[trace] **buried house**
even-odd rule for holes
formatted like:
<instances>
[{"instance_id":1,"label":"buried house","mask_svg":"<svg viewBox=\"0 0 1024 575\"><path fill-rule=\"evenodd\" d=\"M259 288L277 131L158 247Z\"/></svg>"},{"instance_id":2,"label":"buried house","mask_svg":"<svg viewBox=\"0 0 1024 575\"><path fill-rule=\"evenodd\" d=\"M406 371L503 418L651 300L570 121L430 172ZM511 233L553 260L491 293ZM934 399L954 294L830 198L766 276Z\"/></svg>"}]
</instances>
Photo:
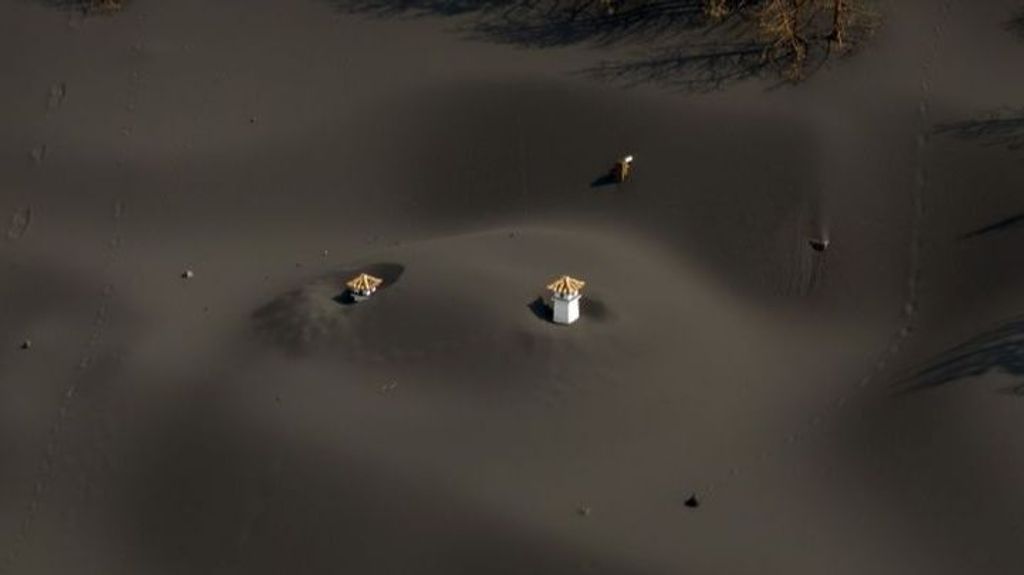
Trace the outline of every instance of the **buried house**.
<instances>
[{"instance_id":1,"label":"buried house","mask_svg":"<svg viewBox=\"0 0 1024 575\"><path fill-rule=\"evenodd\" d=\"M553 313L552 318L555 323L564 324L571 324L579 318L579 301L581 297L580 291L585 285L584 281L564 275L547 286L548 290L552 291L552 307Z\"/></svg>"},{"instance_id":2,"label":"buried house","mask_svg":"<svg viewBox=\"0 0 1024 575\"><path fill-rule=\"evenodd\" d=\"M363 301L369 298L383 282L383 280L369 275L365 273L361 273L346 283L346 286L353 300L357 302Z\"/></svg>"}]
</instances>

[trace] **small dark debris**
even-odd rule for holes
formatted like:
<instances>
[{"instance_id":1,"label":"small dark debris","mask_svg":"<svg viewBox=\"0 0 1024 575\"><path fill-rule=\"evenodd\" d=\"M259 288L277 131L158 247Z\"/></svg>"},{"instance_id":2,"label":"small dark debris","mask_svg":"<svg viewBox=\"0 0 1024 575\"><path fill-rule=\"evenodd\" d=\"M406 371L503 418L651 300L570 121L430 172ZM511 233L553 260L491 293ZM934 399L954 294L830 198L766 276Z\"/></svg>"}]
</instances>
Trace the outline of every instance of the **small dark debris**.
<instances>
[{"instance_id":1,"label":"small dark debris","mask_svg":"<svg viewBox=\"0 0 1024 575\"><path fill-rule=\"evenodd\" d=\"M830 242L826 239L810 239L809 244L812 249L818 252L823 252L827 249Z\"/></svg>"},{"instance_id":2,"label":"small dark debris","mask_svg":"<svg viewBox=\"0 0 1024 575\"><path fill-rule=\"evenodd\" d=\"M27 339L22 342L22 343L20 347L21 349L26 350L30 349L32 345L32 341Z\"/></svg>"},{"instance_id":3,"label":"small dark debris","mask_svg":"<svg viewBox=\"0 0 1024 575\"><path fill-rule=\"evenodd\" d=\"M181 277L184 279L191 279L195 276L193 270L189 269L182 272Z\"/></svg>"},{"instance_id":4,"label":"small dark debris","mask_svg":"<svg viewBox=\"0 0 1024 575\"><path fill-rule=\"evenodd\" d=\"M588 506L581 506L577 508L577 514L581 516L586 517L590 515L591 513L591 508Z\"/></svg>"},{"instance_id":5,"label":"small dark debris","mask_svg":"<svg viewBox=\"0 0 1024 575\"><path fill-rule=\"evenodd\" d=\"M699 500L695 494L692 494L685 500L684 505L689 508L697 508L700 504Z\"/></svg>"}]
</instances>

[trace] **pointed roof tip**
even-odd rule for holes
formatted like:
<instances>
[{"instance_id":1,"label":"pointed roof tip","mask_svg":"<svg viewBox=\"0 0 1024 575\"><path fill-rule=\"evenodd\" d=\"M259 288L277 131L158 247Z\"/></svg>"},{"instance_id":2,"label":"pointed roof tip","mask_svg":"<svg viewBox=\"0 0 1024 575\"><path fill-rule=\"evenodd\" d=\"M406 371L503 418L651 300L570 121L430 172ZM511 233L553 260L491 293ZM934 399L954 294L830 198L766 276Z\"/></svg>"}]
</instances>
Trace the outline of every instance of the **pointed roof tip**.
<instances>
[{"instance_id":1,"label":"pointed roof tip","mask_svg":"<svg viewBox=\"0 0 1024 575\"><path fill-rule=\"evenodd\" d=\"M586 282L567 275L563 275L548 285L547 289L559 295L564 295L577 294L586 284Z\"/></svg>"},{"instance_id":2,"label":"pointed roof tip","mask_svg":"<svg viewBox=\"0 0 1024 575\"><path fill-rule=\"evenodd\" d=\"M358 276L352 279L345 284L347 287L354 291L371 291L380 286L383 282L383 280L365 273L360 273Z\"/></svg>"}]
</instances>

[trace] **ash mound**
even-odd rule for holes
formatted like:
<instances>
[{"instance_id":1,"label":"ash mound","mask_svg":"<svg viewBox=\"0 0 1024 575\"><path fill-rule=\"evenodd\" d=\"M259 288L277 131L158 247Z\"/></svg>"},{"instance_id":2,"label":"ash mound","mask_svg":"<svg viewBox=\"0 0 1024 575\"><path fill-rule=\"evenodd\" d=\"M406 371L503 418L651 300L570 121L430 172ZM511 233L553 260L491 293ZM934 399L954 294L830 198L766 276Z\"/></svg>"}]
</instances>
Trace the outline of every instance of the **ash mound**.
<instances>
[{"instance_id":1,"label":"ash mound","mask_svg":"<svg viewBox=\"0 0 1024 575\"><path fill-rule=\"evenodd\" d=\"M333 341L344 340L351 327L351 318L357 313L357 308L372 308L401 277L405 267L395 263L377 263L361 267L338 270L279 296L254 311L252 317L256 332L265 340L290 353L300 355L308 353ZM374 297L358 306L350 305L345 296L345 282L360 272L364 272L382 279L382 283Z\"/></svg>"}]
</instances>

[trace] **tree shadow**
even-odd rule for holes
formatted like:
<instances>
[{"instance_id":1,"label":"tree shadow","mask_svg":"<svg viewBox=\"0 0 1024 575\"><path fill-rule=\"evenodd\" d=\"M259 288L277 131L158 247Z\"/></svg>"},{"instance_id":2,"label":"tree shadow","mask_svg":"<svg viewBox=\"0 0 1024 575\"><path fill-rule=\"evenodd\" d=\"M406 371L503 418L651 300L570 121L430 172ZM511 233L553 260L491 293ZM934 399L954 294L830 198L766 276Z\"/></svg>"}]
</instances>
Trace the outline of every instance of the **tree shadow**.
<instances>
[{"instance_id":1,"label":"tree shadow","mask_svg":"<svg viewBox=\"0 0 1024 575\"><path fill-rule=\"evenodd\" d=\"M1024 225L1024 213L1019 213L961 235L960 239L964 240L992 233L1004 231Z\"/></svg>"},{"instance_id":2,"label":"tree shadow","mask_svg":"<svg viewBox=\"0 0 1024 575\"><path fill-rule=\"evenodd\" d=\"M1005 147L1011 150L1017 150L1024 147L1024 112L1020 111L1008 112L995 112L981 118L970 120L941 124L936 128L935 133L942 135L949 135L964 140L975 141L984 146Z\"/></svg>"},{"instance_id":3,"label":"tree shadow","mask_svg":"<svg viewBox=\"0 0 1024 575\"><path fill-rule=\"evenodd\" d=\"M601 7L603 3L595 0L511 1L505 9L478 23L471 35L486 40L535 48L556 47L585 43L602 46L631 42L638 43L656 41L707 24L702 0L667 0L640 2L620 2L620 8L610 14Z\"/></svg>"},{"instance_id":4,"label":"tree shadow","mask_svg":"<svg viewBox=\"0 0 1024 575\"><path fill-rule=\"evenodd\" d=\"M982 375L992 370L999 370L1012 376L1024 377L1024 316L1020 316L988 330L941 354L928 365L920 369L913 375L900 382L901 393L914 393L936 388L966 378ZM1018 396L1024 395L1024 383L1000 390L1000 392Z\"/></svg>"},{"instance_id":5,"label":"tree shadow","mask_svg":"<svg viewBox=\"0 0 1024 575\"><path fill-rule=\"evenodd\" d=\"M728 84L761 77L772 65L764 56L764 49L755 42L732 43L712 42L701 44L686 44L653 51L644 57L603 62L596 66L583 70L584 75L594 79L620 84L629 87L649 83L687 91L702 92L717 90Z\"/></svg>"},{"instance_id":6,"label":"tree shadow","mask_svg":"<svg viewBox=\"0 0 1024 575\"><path fill-rule=\"evenodd\" d=\"M37 0L39 3L56 9L80 12L84 14L103 13L112 13L124 9L129 0Z\"/></svg>"},{"instance_id":7,"label":"tree shadow","mask_svg":"<svg viewBox=\"0 0 1024 575\"><path fill-rule=\"evenodd\" d=\"M619 0L616 11L609 13L604 2L595 0L326 0L346 13L367 14L376 17L471 17L460 30L469 38L536 48L563 46L582 43L605 45L627 41L649 41L706 23L703 0Z\"/></svg>"},{"instance_id":8,"label":"tree shadow","mask_svg":"<svg viewBox=\"0 0 1024 575\"><path fill-rule=\"evenodd\" d=\"M612 316L607 305L601 300L594 297L587 296L580 299L580 312L582 317L590 321L594 321L598 323L602 323L610 319ZM539 295L527 305L535 317L546 322L553 323L553 313L551 308L542 295Z\"/></svg>"},{"instance_id":9,"label":"tree shadow","mask_svg":"<svg viewBox=\"0 0 1024 575\"><path fill-rule=\"evenodd\" d=\"M584 76L603 81L632 85L651 82L698 92L717 90L727 84L762 77L767 71L780 72L782 67L768 56L765 45L758 40L757 22L746 11L738 10L717 23L706 16L704 0L620 0L611 14L601 0L466 0L326 0L343 12L381 17L458 17L458 32L469 39L533 48L545 48L584 45L595 47L629 46L642 48L646 52L636 57L604 62L580 71ZM831 54L826 41L816 35L804 69L807 75L814 73Z\"/></svg>"}]
</instances>

